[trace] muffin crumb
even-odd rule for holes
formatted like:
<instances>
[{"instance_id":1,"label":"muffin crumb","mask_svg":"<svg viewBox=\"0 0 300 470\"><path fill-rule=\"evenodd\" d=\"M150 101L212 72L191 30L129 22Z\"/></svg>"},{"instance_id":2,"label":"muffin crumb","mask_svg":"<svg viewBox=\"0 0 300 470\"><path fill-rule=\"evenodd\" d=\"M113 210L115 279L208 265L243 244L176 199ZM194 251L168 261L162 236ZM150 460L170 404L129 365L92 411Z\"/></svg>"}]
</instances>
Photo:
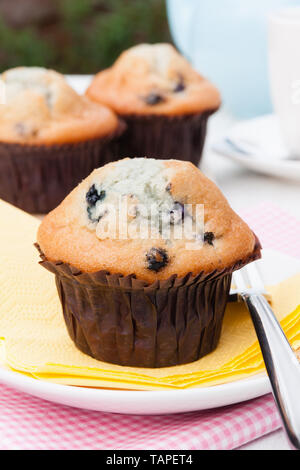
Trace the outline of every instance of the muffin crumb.
<instances>
[{"instance_id":1,"label":"muffin crumb","mask_svg":"<svg viewBox=\"0 0 300 470\"><path fill-rule=\"evenodd\" d=\"M183 221L184 217L184 206L179 202L175 202L174 207L170 212L170 221L171 225L175 225Z\"/></svg>"}]
</instances>

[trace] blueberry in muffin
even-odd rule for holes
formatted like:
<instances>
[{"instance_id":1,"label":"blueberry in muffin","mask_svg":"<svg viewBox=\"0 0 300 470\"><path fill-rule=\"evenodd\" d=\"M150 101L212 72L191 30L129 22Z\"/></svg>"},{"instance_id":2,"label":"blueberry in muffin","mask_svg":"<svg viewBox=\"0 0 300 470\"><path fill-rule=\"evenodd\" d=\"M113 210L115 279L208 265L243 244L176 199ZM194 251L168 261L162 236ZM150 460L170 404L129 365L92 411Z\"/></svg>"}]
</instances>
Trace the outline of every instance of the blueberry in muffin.
<instances>
[{"instance_id":1,"label":"blueberry in muffin","mask_svg":"<svg viewBox=\"0 0 300 470\"><path fill-rule=\"evenodd\" d=\"M167 265L168 261L168 255L166 250L159 248L157 248L153 247L146 255L147 265L147 269L157 272L164 268Z\"/></svg>"}]
</instances>

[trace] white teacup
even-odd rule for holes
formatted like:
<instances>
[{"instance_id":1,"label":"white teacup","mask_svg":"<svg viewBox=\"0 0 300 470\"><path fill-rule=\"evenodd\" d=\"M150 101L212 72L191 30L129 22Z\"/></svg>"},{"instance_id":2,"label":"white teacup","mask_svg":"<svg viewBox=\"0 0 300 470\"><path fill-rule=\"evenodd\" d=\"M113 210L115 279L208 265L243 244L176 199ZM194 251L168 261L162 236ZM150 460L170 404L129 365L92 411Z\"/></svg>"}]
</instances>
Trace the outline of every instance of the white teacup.
<instances>
[{"instance_id":1,"label":"white teacup","mask_svg":"<svg viewBox=\"0 0 300 470\"><path fill-rule=\"evenodd\" d=\"M271 89L274 107L280 121L283 137L290 152L291 156L300 157L300 7L284 9L272 14L269 18L269 62Z\"/></svg>"}]
</instances>

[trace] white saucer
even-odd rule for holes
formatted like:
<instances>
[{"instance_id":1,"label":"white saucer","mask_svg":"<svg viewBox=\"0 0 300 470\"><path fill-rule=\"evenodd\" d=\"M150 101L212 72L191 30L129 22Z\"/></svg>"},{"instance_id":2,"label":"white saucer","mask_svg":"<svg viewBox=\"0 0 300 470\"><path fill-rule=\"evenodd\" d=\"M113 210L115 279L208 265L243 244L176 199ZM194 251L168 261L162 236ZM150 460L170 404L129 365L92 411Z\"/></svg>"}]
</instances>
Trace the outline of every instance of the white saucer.
<instances>
[{"instance_id":1,"label":"white saucer","mask_svg":"<svg viewBox=\"0 0 300 470\"><path fill-rule=\"evenodd\" d=\"M0 382L26 393L57 403L85 409L126 414L146 414L150 415L185 412L215 408L249 400L268 393L271 391L268 378L265 374L260 374L247 379L236 381L223 385L183 390L157 391L139 391L107 390L66 386L41 381L30 378L16 372L9 371L0 365ZM280 282L286 278L295 274L300 271L300 260L282 254L272 250L263 250L263 260L259 261L266 284L272 284Z\"/></svg>"},{"instance_id":2,"label":"white saucer","mask_svg":"<svg viewBox=\"0 0 300 470\"><path fill-rule=\"evenodd\" d=\"M300 159L296 160L289 157L289 153L281 136L280 128L278 120L275 115L268 115L245 121L235 125L226 135L213 144L213 150L233 160L250 169L261 173L300 181Z\"/></svg>"}]
</instances>

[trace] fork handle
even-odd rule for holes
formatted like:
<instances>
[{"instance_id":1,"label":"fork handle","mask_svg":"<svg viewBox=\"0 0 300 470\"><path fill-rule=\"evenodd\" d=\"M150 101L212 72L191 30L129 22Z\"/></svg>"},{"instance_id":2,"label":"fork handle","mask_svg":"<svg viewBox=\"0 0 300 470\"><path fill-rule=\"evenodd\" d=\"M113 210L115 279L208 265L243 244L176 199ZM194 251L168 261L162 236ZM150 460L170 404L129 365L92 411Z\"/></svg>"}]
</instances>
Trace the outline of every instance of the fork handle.
<instances>
[{"instance_id":1,"label":"fork handle","mask_svg":"<svg viewBox=\"0 0 300 470\"><path fill-rule=\"evenodd\" d=\"M264 360L271 384L274 397L277 404L286 433L292 448L296 450L300 450L300 401L299 397L300 389L300 366L292 349L282 329L266 299L262 295L250 294L240 294L246 304L250 313L260 345Z\"/></svg>"}]
</instances>

